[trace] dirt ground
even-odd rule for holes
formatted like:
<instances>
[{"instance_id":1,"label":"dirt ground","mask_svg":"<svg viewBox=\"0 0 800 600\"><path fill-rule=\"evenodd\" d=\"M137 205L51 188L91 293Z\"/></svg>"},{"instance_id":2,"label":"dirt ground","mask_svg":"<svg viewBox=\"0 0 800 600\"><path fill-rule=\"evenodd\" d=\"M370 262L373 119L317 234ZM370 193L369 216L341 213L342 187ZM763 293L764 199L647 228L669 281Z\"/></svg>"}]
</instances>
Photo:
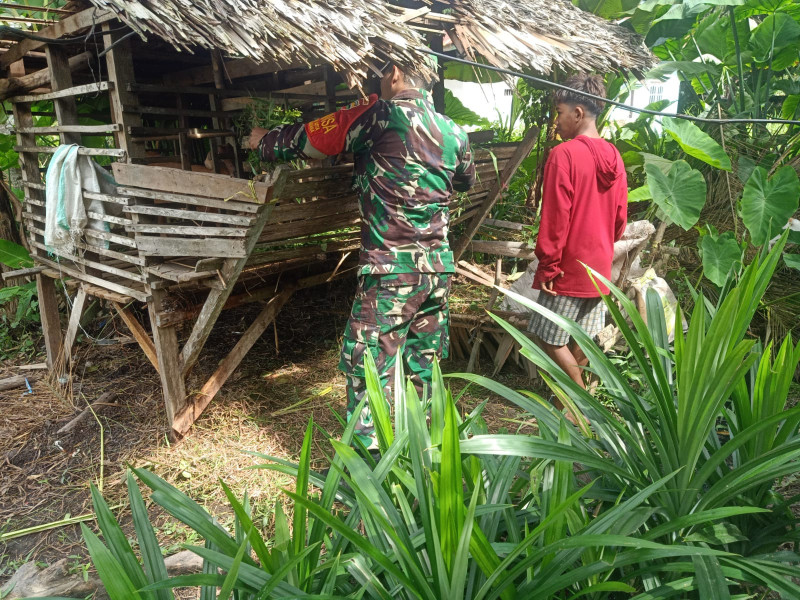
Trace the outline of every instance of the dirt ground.
<instances>
[{"instance_id":1,"label":"dirt ground","mask_svg":"<svg viewBox=\"0 0 800 600\"><path fill-rule=\"evenodd\" d=\"M282 496L281 488L293 486L290 477L248 467L264 462L245 452L256 452L296 460L309 418L335 436L342 430L334 414L345 415L344 377L337 370L339 344L355 285L350 281L299 292L279 316L276 329L269 327L184 440L170 444L158 376L135 343L107 343L129 334L123 325L109 321L101 331L96 324L79 337L78 359L68 391L43 379L34 383L34 394L21 395L24 390L0 391L0 534L6 535L27 528L91 514L89 483L95 483L125 523L127 496L125 477L127 466L148 467L224 520L224 496L218 482L221 477L240 497L247 491L254 507L255 521L270 526L268 516ZM0 585L28 560L51 564L67 556L75 573L87 568L88 562L77 523L25 535L0 544ZM255 305L224 312L187 384L187 392L200 387L262 307ZM485 414L491 430L518 430L517 411L473 386L461 399L460 407L465 413L485 399L491 398ZM166 553L172 553L183 543L196 541L191 530L153 509L151 515ZM109 391L106 402L67 434L56 433L88 404ZM532 387L521 370L510 364L495 378L513 387ZM314 459L321 468L329 448L322 435L316 435ZM463 361L449 360L442 365L446 373L466 370ZM3 364L0 378L20 373L18 365ZM464 384L453 380L453 392L460 391Z\"/></svg>"}]
</instances>

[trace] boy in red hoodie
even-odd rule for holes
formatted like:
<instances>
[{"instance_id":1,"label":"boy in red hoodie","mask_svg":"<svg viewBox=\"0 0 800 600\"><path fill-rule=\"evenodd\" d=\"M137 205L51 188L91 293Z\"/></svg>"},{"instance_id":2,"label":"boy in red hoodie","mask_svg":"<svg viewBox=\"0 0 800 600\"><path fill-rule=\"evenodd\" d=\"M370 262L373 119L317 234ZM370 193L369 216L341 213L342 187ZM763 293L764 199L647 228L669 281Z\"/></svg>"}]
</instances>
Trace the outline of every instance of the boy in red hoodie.
<instances>
[{"instance_id":1,"label":"boy in red hoodie","mask_svg":"<svg viewBox=\"0 0 800 600\"><path fill-rule=\"evenodd\" d=\"M599 292L581 262L610 279L615 240L619 240L625 229L627 217L627 180L621 155L613 145L601 138L596 126L596 117L603 110L604 103L567 90L557 90L554 94L557 112L556 131L565 142L555 147L550 153L545 166L540 227L535 253L539 260L533 287L540 290L538 303L563 316L574 320L593 338L604 327L605 307L600 296L610 291L601 283ZM588 359L568 333L537 313L531 319L529 330L540 338L544 350L574 381L583 387L582 370L588 363ZM578 74L567 79L564 86L605 98L606 92L601 76Z\"/></svg>"}]
</instances>

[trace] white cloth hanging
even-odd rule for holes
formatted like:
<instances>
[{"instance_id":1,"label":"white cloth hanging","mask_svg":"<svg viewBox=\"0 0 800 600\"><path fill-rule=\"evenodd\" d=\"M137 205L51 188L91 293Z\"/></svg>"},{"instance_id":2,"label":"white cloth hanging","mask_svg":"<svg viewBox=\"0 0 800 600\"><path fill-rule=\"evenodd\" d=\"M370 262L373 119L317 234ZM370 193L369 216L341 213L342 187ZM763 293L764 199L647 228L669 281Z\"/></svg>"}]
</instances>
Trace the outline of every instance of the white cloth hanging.
<instances>
[{"instance_id":1,"label":"white cloth hanging","mask_svg":"<svg viewBox=\"0 0 800 600\"><path fill-rule=\"evenodd\" d=\"M79 154L79 146L75 144L58 146L49 164L45 179L46 189L45 218L45 245L56 254L61 253L73 254L75 250L75 242L81 239L86 229L105 232L111 231L109 225L105 220L88 218L89 212L104 216L106 212L102 201L84 199L84 192L114 193L116 181L88 156ZM90 236L85 243L108 248L108 242Z\"/></svg>"}]
</instances>

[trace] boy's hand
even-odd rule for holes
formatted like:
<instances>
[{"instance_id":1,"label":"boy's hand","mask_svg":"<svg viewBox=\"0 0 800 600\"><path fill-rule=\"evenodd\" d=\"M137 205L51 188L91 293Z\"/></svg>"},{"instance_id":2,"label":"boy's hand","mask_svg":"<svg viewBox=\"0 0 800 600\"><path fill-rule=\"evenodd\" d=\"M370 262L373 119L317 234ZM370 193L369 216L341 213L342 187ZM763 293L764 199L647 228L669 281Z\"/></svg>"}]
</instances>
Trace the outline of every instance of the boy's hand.
<instances>
[{"instance_id":1,"label":"boy's hand","mask_svg":"<svg viewBox=\"0 0 800 600\"><path fill-rule=\"evenodd\" d=\"M542 291L552 296L557 296L558 294L553 290L555 278L547 282L542 282L540 285ZM556 277L561 277L565 276L563 271Z\"/></svg>"},{"instance_id":2,"label":"boy's hand","mask_svg":"<svg viewBox=\"0 0 800 600\"><path fill-rule=\"evenodd\" d=\"M249 146L251 150L257 150L259 146L260 141L269 130L262 128L254 127L251 132L249 139Z\"/></svg>"}]
</instances>

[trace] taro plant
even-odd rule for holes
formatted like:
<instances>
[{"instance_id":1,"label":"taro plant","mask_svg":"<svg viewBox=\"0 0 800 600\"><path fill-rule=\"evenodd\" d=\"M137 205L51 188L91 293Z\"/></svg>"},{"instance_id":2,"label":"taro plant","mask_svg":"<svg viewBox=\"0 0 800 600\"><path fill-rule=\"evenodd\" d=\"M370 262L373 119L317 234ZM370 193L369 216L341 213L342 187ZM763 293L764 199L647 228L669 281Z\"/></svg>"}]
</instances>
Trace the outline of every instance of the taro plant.
<instances>
[{"instance_id":1,"label":"taro plant","mask_svg":"<svg viewBox=\"0 0 800 600\"><path fill-rule=\"evenodd\" d=\"M669 483L653 491L640 509L650 512L641 521L644 539L737 551L744 556L693 556L691 562L678 561L662 565L665 573L656 573L660 558L624 572L645 582L650 598L684 597L694 589L700 598L729 598L735 581L764 585L788 598L800 597L800 587L789 578L800 576L797 554L785 548L797 539L796 519L775 487L775 481L797 471L800 454L800 409L786 406L789 383L800 358L800 348L787 339L773 358L749 334L749 325L782 254L786 233L770 252L765 251L744 270L738 282L729 279L716 306L699 296L684 334L678 311L674 347L668 341L662 303L655 293L647 294L647 321L622 292L609 284L613 294L604 301L629 346L642 383L632 383L576 324L515 294L509 295L567 329L590 359L591 371L601 379L605 395L614 400L614 410L605 407L562 372L538 346L501 319L494 317L521 345L523 354L539 366L555 394L579 407L590 421L594 437L589 440L572 430L568 449L561 445L560 456L577 462L597 481L592 493L601 499L624 499L675 473ZM476 436L462 443L462 452L550 459L559 447L534 436L526 444L517 436ZM485 385L515 402L520 394L471 374L456 375ZM542 437L554 437L557 430L541 418Z\"/></svg>"}]
</instances>

